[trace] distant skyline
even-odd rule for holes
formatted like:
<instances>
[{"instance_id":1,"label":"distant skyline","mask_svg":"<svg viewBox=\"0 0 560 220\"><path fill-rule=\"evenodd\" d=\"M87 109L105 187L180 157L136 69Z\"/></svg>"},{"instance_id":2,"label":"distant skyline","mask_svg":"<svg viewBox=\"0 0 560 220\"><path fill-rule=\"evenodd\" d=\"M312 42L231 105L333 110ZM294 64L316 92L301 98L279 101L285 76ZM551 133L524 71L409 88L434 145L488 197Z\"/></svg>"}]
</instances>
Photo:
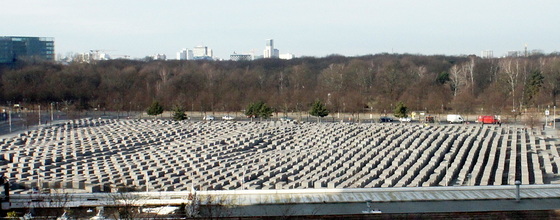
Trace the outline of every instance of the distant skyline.
<instances>
[{"instance_id":1,"label":"distant skyline","mask_svg":"<svg viewBox=\"0 0 560 220\"><path fill-rule=\"evenodd\" d=\"M56 54L83 53L92 50L105 50L113 56L125 55L137 58L164 53L170 59L175 59L176 53L182 49L205 45L212 49L216 58L229 59L229 54L254 52L262 56L267 39L274 39L275 47L282 53L292 53L298 57L305 56L323 57L332 54L355 56L387 52L394 53L461 55L475 54L480 56L482 50L492 50L495 57L504 56L509 50L522 51L526 43L529 50L539 49L546 53L560 51L560 18L557 11L560 7L560 1L543 0L529 1L513 0L481 1L415 1L411 0L383 1L355 0L346 1L318 0L299 1L295 0L273 1L245 0L219 1L215 0L201 1L174 0L164 1L142 1L120 0L77 1L65 0L53 1L24 0L3 2L0 17L0 36L25 36L54 37Z\"/></svg>"}]
</instances>

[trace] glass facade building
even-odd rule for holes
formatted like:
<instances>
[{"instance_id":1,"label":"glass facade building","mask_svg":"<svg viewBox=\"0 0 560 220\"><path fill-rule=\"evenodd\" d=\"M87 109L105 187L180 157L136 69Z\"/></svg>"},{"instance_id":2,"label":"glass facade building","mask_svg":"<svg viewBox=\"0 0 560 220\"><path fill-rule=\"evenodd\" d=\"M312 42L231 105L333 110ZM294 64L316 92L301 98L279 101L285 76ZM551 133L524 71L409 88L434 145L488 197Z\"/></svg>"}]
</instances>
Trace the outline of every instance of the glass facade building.
<instances>
[{"instance_id":1,"label":"glass facade building","mask_svg":"<svg viewBox=\"0 0 560 220\"><path fill-rule=\"evenodd\" d=\"M27 57L32 58L37 58L41 59L54 61L55 56L54 51L54 38L42 37L30 37L8 36L0 36L0 63L13 63L19 59Z\"/></svg>"}]
</instances>

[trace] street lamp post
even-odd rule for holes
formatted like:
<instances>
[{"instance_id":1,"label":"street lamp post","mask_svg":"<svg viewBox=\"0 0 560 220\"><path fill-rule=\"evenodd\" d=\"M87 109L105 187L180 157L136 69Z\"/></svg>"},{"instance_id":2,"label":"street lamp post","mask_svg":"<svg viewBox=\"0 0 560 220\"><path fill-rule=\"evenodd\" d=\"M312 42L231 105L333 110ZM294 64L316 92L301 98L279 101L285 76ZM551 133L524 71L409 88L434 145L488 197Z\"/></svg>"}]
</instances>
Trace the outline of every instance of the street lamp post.
<instances>
[{"instance_id":1,"label":"street lamp post","mask_svg":"<svg viewBox=\"0 0 560 220\"><path fill-rule=\"evenodd\" d=\"M545 126L548 127L548 123L549 111L550 106L549 105L545 111Z\"/></svg>"},{"instance_id":2,"label":"street lamp post","mask_svg":"<svg viewBox=\"0 0 560 220\"><path fill-rule=\"evenodd\" d=\"M556 119L555 112L556 106L553 106L553 129L556 129L556 124L555 126Z\"/></svg>"},{"instance_id":3,"label":"street lamp post","mask_svg":"<svg viewBox=\"0 0 560 220\"><path fill-rule=\"evenodd\" d=\"M9 126L9 130L11 134L12 131L12 119L11 114L12 110L11 112L11 106L9 111L8 109L8 114Z\"/></svg>"},{"instance_id":4,"label":"street lamp post","mask_svg":"<svg viewBox=\"0 0 560 220\"><path fill-rule=\"evenodd\" d=\"M515 181L516 189L516 202L520 202L520 189L521 181L517 180Z\"/></svg>"},{"instance_id":5,"label":"street lamp post","mask_svg":"<svg viewBox=\"0 0 560 220\"><path fill-rule=\"evenodd\" d=\"M51 125L54 120L54 102L51 102Z\"/></svg>"}]
</instances>

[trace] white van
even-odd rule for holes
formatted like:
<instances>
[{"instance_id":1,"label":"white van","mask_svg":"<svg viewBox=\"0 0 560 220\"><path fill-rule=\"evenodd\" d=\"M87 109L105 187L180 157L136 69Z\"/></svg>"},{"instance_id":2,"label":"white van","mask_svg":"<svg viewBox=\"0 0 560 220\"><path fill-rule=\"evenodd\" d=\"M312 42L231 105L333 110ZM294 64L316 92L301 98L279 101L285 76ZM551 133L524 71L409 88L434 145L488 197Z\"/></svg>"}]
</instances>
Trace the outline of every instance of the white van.
<instances>
[{"instance_id":1,"label":"white van","mask_svg":"<svg viewBox=\"0 0 560 220\"><path fill-rule=\"evenodd\" d=\"M461 115L452 114L448 114L450 115L447 115L447 121L450 123L463 123L464 121L464 120Z\"/></svg>"}]
</instances>

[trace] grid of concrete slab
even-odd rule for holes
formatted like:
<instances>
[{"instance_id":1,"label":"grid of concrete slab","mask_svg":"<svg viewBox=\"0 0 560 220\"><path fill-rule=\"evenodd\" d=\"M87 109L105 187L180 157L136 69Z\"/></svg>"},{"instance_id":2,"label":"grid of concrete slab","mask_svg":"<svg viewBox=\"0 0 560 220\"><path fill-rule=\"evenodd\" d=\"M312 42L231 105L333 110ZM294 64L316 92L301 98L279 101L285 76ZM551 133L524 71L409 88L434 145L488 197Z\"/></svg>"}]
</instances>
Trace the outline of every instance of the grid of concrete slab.
<instances>
[{"instance_id":1,"label":"grid of concrete slab","mask_svg":"<svg viewBox=\"0 0 560 220\"><path fill-rule=\"evenodd\" d=\"M36 187L43 189L76 189L90 192L109 191L120 186L134 187L140 190L159 191L211 190L264 189L353 188L486 185L510 185L519 180L524 184L544 184L554 182L559 173L560 155L553 137L547 137L541 130L515 126L481 125L437 125L407 124L290 123L277 121L253 122L203 122L156 120L133 120L83 119L77 121L30 130L15 136L0 139L0 169L12 182L30 189ZM29 190L17 190L13 193L29 193Z\"/></svg>"}]
</instances>

